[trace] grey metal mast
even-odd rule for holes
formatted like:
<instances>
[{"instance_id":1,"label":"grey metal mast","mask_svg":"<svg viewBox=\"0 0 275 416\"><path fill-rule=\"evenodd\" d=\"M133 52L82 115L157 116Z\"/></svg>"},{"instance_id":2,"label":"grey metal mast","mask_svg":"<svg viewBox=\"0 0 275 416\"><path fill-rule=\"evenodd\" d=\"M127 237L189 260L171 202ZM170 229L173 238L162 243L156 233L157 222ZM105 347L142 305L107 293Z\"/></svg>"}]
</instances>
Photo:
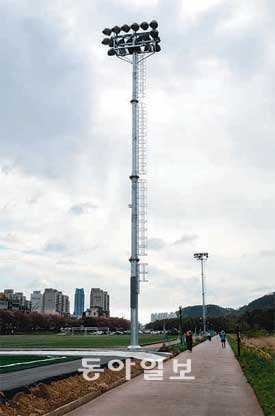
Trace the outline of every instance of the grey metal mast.
<instances>
[{"instance_id":1,"label":"grey metal mast","mask_svg":"<svg viewBox=\"0 0 275 416\"><path fill-rule=\"evenodd\" d=\"M132 169L130 177L131 183L131 256L129 260L131 265L130 288L131 332L131 340L129 348L133 350L140 348L139 343L138 306L138 302L140 282L146 281L145 277L147 273L147 263L140 263L139 256L146 256L146 202L145 198L146 194L146 182L143 176L146 172L145 167L146 148L145 147L145 111L143 103L138 102L141 95L142 96L144 88L144 62L146 58L161 50L159 43L160 43L159 33L157 29L158 24L154 19L150 24L143 22L140 24L134 23L130 26L126 24L121 27L116 26L111 29L107 28L103 29L103 34L109 37L103 39L102 44L109 46L108 53L109 56L116 56L132 65L132 97L131 101L132 107Z\"/></svg>"},{"instance_id":2,"label":"grey metal mast","mask_svg":"<svg viewBox=\"0 0 275 416\"><path fill-rule=\"evenodd\" d=\"M207 314L206 313L205 294L204 272L204 261L206 261L208 257L208 253L195 253L193 257L201 262L201 274L202 294L202 303L203 323L203 332L205 335L206 331L206 318Z\"/></svg>"},{"instance_id":3,"label":"grey metal mast","mask_svg":"<svg viewBox=\"0 0 275 416\"><path fill-rule=\"evenodd\" d=\"M206 312L205 297L205 293L204 276L204 268L203 263L204 261L202 257L201 259L201 272L202 290L202 301L203 319L203 332L205 335L206 331Z\"/></svg>"},{"instance_id":4,"label":"grey metal mast","mask_svg":"<svg viewBox=\"0 0 275 416\"><path fill-rule=\"evenodd\" d=\"M133 349L138 348L139 344L138 339L138 303L139 273L138 266L139 268L138 245L138 181L139 177L138 172L138 162L137 158L138 154L137 118L138 99L137 98L137 75L138 55L134 51L132 59L132 98L131 102L132 106L132 172L130 177L131 183L131 256L129 260L131 264L130 291L131 324L131 339L130 348Z\"/></svg>"}]
</instances>

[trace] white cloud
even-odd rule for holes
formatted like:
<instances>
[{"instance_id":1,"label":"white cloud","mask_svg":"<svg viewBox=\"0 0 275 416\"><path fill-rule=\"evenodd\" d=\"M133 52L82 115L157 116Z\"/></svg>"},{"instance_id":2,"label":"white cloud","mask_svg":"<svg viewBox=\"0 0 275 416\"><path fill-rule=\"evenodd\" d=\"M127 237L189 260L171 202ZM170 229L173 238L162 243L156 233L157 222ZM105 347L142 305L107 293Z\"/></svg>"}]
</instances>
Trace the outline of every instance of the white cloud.
<instances>
[{"instance_id":1,"label":"white cloud","mask_svg":"<svg viewBox=\"0 0 275 416\"><path fill-rule=\"evenodd\" d=\"M180 15L181 19L185 20L189 20L193 23L196 22L208 12L213 8L216 6L224 4L226 2L223 0L195 0L191 1L185 0L181 0L181 6Z\"/></svg>"}]
</instances>

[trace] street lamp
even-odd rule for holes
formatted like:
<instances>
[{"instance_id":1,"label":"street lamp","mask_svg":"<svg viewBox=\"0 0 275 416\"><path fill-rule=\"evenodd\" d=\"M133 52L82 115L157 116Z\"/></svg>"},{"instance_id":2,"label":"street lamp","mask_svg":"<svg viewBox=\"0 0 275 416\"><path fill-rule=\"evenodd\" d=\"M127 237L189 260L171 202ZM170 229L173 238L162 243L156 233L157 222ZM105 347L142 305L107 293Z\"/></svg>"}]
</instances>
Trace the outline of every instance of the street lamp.
<instances>
[{"instance_id":1,"label":"street lamp","mask_svg":"<svg viewBox=\"0 0 275 416\"><path fill-rule=\"evenodd\" d=\"M204 274L204 260L205 262L208 258L208 253L195 253L193 257L201 262L201 270L202 288L202 301L203 319L203 332L205 335L206 331L206 314L205 295Z\"/></svg>"},{"instance_id":2,"label":"street lamp","mask_svg":"<svg viewBox=\"0 0 275 416\"><path fill-rule=\"evenodd\" d=\"M179 306L179 326L180 338L180 342L182 346L183 344L183 332L182 317L182 306Z\"/></svg>"},{"instance_id":3,"label":"street lamp","mask_svg":"<svg viewBox=\"0 0 275 416\"><path fill-rule=\"evenodd\" d=\"M140 348L138 337L138 299L141 276L143 274L145 282L146 264L139 263L140 259L139 256L145 255L146 238L145 233L146 215L145 198L145 181L142 176L145 172L143 168L145 152L144 137L144 128L142 119L144 113L143 108L139 103L140 89L142 81L141 72L142 64L146 58L161 50L158 28L158 22L153 19L150 23L144 22L140 24L134 23L130 25L126 24L120 27L115 25L113 28L104 28L103 33L106 37L102 40L102 44L108 46L107 56L114 56L127 62L132 65L132 97L131 101L132 107L132 171L130 176L131 184L131 203L129 206L131 209L131 256L129 260L131 265L130 290L131 320L131 342L129 348L133 350Z\"/></svg>"}]
</instances>

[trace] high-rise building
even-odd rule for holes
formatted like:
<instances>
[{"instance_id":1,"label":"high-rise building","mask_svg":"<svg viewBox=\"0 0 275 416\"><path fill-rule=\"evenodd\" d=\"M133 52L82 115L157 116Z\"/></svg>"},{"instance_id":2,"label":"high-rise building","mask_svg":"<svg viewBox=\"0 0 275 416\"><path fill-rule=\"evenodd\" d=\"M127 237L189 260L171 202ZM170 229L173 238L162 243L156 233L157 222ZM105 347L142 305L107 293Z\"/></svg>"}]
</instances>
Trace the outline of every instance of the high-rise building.
<instances>
[{"instance_id":1,"label":"high-rise building","mask_svg":"<svg viewBox=\"0 0 275 416\"><path fill-rule=\"evenodd\" d=\"M21 311L30 312L31 308L31 302L25 298L27 297L25 296L24 296L23 292L16 292L15 293L13 289L5 289L1 294L1 303L0 308L3 309L8 309L16 311Z\"/></svg>"},{"instance_id":2,"label":"high-rise building","mask_svg":"<svg viewBox=\"0 0 275 416\"><path fill-rule=\"evenodd\" d=\"M84 302L85 298L84 289L82 288L77 288L75 289L74 304L74 315L81 318L84 311Z\"/></svg>"},{"instance_id":3,"label":"high-rise building","mask_svg":"<svg viewBox=\"0 0 275 416\"><path fill-rule=\"evenodd\" d=\"M41 292L42 291L33 291L33 293L31 293L31 310L34 312L42 313L43 301L43 296Z\"/></svg>"},{"instance_id":4,"label":"high-rise building","mask_svg":"<svg viewBox=\"0 0 275 416\"><path fill-rule=\"evenodd\" d=\"M43 297L43 301L42 312L46 314L53 314L68 315L70 312L70 306L69 297L56 289L49 288L44 290Z\"/></svg>"},{"instance_id":5,"label":"high-rise building","mask_svg":"<svg viewBox=\"0 0 275 416\"><path fill-rule=\"evenodd\" d=\"M47 288L49 289L45 289L43 295L43 301L42 312L46 314L57 314L59 313L58 300L58 291L55 289Z\"/></svg>"},{"instance_id":6,"label":"high-rise building","mask_svg":"<svg viewBox=\"0 0 275 416\"><path fill-rule=\"evenodd\" d=\"M67 316L70 314L70 305L69 296L67 295L62 294L62 300L61 313L62 315Z\"/></svg>"},{"instance_id":7,"label":"high-rise building","mask_svg":"<svg viewBox=\"0 0 275 416\"><path fill-rule=\"evenodd\" d=\"M103 289L97 288L92 288L90 294L90 309L92 309L97 308L98 312L98 316L103 315L107 317L111 316L110 315L109 296L108 292L101 290Z\"/></svg>"}]
</instances>

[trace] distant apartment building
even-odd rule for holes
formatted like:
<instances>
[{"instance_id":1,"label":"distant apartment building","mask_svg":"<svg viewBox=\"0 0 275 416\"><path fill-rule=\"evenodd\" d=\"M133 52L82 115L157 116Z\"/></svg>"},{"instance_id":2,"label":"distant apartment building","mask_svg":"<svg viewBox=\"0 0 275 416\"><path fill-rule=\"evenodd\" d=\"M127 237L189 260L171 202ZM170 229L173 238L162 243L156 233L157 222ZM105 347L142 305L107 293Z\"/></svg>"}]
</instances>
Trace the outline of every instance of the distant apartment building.
<instances>
[{"instance_id":1,"label":"distant apartment building","mask_svg":"<svg viewBox=\"0 0 275 416\"><path fill-rule=\"evenodd\" d=\"M81 318L84 311L84 306L85 296L84 289L82 288L77 288L75 289L74 302L74 315Z\"/></svg>"},{"instance_id":2,"label":"distant apartment building","mask_svg":"<svg viewBox=\"0 0 275 416\"><path fill-rule=\"evenodd\" d=\"M27 300L23 293L24 292L16 292L15 293L13 289L5 289L4 292L0 292L0 309L6 309L15 311L19 311L30 312L31 310L31 304L30 300Z\"/></svg>"},{"instance_id":3,"label":"distant apartment building","mask_svg":"<svg viewBox=\"0 0 275 416\"><path fill-rule=\"evenodd\" d=\"M42 313L47 314L51 314L68 315L70 312L70 306L69 297L56 289L49 288L44 290L43 296L42 307Z\"/></svg>"},{"instance_id":4,"label":"distant apartment building","mask_svg":"<svg viewBox=\"0 0 275 416\"><path fill-rule=\"evenodd\" d=\"M166 313L168 312L163 312L159 313L152 313L151 316L151 322L154 322L158 320L172 319L177 317L176 313L174 312Z\"/></svg>"},{"instance_id":5,"label":"distant apartment building","mask_svg":"<svg viewBox=\"0 0 275 416\"><path fill-rule=\"evenodd\" d=\"M8 299L4 293L5 292L0 292L0 310L7 310L8 308Z\"/></svg>"},{"instance_id":6,"label":"distant apartment building","mask_svg":"<svg viewBox=\"0 0 275 416\"><path fill-rule=\"evenodd\" d=\"M43 302L43 296L41 292L42 291L33 291L31 294L31 310L32 312L36 312L40 313L42 312Z\"/></svg>"},{"instance_id":7,"label":"distant apartment building","mask_svg":"<svg viewBox=\"0 0 275 416\"><path fill-rule=\"evenodd\" d=\"M92 316L104 316L109 317L110 315L110 300L108 292L103 290L99 288L92 288L90 294L90 311L92 311Z\"/></svg>"},{"instance_id":8,"label":"distant apartment building","mask_svg":"<svg viewBox=\"0 0 275 416\"><path fill-rule=\"evenodd\" d=\"M61 311L60 313L65 316L69 316L70 314L70 305L69 296L67 295L62 294L61 307Z\"/></svg>"}]
</instances>

